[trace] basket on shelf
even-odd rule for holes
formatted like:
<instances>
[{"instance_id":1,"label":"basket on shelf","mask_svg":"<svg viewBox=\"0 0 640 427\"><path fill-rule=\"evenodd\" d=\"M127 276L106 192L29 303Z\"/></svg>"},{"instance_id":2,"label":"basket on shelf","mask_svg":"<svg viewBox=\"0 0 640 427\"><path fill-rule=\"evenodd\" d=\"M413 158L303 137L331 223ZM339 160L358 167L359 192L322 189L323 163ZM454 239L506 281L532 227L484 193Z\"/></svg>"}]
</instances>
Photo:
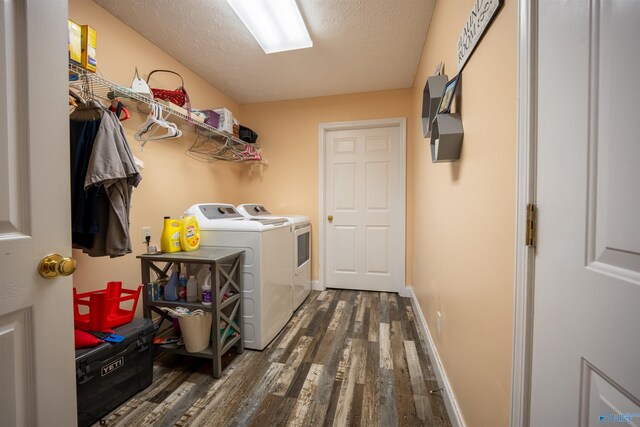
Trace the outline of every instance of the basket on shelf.
<instances>
[{"instance_id":1,"label":"basket on shelf","mask_svg":"<svg viewBox=\"0 0 640 427\"><path fill-rule=\"evenodd\" d=\"M178 318L186 351L192 353L201 352L209 346L211 330L212 318L211 313L205 313L198 309L199 313L183 316Z\"/></svg>"},{"instance_id":2,"label":"basket on shelf","mask_svg":"<svg viewBox=\"0 0 640 427\"><path fill-rule=\"evenodd\" d=\"M103 331L128 323L133 319L142 286L138 286L136 290L122 289L122 282L107 282L107 289L82 293L77 293L77 289L73 288L74 310L74 324L77 329ZM121 308L121 302L133 301L131 309ZM88 308L88 313L80 314L80 306L84 306Z\"/></svg>"}]
</instances>

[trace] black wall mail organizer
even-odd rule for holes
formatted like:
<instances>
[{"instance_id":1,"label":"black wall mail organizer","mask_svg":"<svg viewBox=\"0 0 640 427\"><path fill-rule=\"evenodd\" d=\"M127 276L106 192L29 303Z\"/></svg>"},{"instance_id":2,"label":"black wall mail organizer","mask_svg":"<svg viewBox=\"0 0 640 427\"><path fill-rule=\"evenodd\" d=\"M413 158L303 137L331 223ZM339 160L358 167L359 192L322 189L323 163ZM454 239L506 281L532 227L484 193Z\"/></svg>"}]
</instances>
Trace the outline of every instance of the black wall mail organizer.
<instances>
[{"instance_id":1,"label":"black wall mail organizer","mask_svg":"<svg viewBox=\"0 0 640 427\"><path fill-rule=\"evenodd\" d=\"M460 114L456 113L451 113L451 107L461 76L459 74L446 83L441 94L441 98L434 117L431 123L431 132L430 147L432 162L449 162L457 160L460 158L461 147L464 133Z\"/></svg>"},{"instance_id":2,"label":"black wall mail organizer","mask_svg":"<svg viewBox=\"0 0 640 427\"><path fill-rule=\"evenodd\" d=\"M447 83L448 79L447 75L439 75L437 76L432 76L428 78L423 91L422 122L423 136L426 138L430 136L431 128L431 123L436 115L445 86Z\"/></svg>"}]
</instances>

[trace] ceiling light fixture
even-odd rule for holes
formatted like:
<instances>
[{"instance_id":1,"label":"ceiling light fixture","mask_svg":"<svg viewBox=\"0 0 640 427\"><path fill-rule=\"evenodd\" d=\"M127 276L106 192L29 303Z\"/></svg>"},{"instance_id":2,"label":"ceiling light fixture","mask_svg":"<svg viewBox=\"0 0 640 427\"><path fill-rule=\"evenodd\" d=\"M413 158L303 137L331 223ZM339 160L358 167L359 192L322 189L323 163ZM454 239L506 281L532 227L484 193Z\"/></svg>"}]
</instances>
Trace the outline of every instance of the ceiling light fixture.
<instances>
[{"instance_id":1,"label":"ceiling light fixture","mask_svg":"<svg viewBox=\"0 0 640 427\"><path fill-rule=\"evenodd\" d=\"M278 52L312 47L313 43L310 37L295 0L226 0L267 54Z\"/></svg>"}]
</instances>

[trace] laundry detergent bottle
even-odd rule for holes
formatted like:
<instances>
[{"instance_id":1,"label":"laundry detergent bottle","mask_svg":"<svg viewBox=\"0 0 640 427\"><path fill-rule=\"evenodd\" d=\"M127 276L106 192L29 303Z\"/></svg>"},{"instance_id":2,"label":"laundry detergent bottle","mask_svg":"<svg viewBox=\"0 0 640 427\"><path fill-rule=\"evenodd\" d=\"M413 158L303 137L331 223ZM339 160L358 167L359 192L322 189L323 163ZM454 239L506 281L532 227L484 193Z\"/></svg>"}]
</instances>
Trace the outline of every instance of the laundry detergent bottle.
<instances>
[{"instance_id":1,"label":"laundry detergent bottle","mask_svg":"<svg viewBox=\"0 0 640 427\"><path fill-rule=\"evenodd\" d=\"M180 239L180 235L182 224L180 220L175 219L165 216L164 219L164 226L161 238L160 246L163 253L179 252L181 250Z\"/></svg>"},{"instance_id":2,"label":"laundry detergent bottle","mask_svg":"<svg viewBox=\"0 0 640 427\"><path fill-rule=\"evenodd\" d=\"M187 209L182 220L182 226L180 236L180 245L183 251L192 251L198 249L200 244L200 239L199 226L196 218L192 211L188 210Z\"/></svg>"},{"instance_id":3,"label":"laundry detergent bottle","mask_svg":"<svg viewBox=\"0 0 640 427\"><path fill-rule=\"evenodd\" d=\"M179 273L177 268L175 264L173 265L171 274L169 277L168 281L164 287L164 299L167 301L178 301L178 293Z\"/></svg>"}]
</instances>

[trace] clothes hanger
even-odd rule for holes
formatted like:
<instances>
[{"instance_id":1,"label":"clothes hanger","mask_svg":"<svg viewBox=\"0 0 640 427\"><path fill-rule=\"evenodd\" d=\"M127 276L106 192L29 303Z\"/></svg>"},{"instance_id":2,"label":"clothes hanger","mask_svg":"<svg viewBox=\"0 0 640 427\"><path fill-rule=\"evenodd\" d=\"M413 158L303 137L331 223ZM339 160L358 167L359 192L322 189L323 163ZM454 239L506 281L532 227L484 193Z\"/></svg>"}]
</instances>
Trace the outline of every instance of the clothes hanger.
<instances>
[{"instance_id":1,"label":"clothes hanger","mask_svg":"<svg viewBox=\"0 0 640 427\"><path fill-rule=\"evenodd\" d=\"M114 98L111 102L111 104L109 108L109 110L116 113L116 115L120 121L124 121L129 119L130 118L130 114L126 107L124 105L119 99L120 98ZM121 117L121 115L124 111L124 117Z\"/></svg>"},{"instance_id":2,"label":"clothes hanger","mask_svg":"<svg viewBox=\"0 0 640 427\"><path fill-rule=\"evenodd\" d=\"M143 136L139 138L136 136L136 140L142 141L141 148L142 150L148 141L153 141L167 139L178 138L182 136L182 132L178 129L174 128L169 128L167 133L159 135L153 135Z\"/></svg>"},{"instance_id":3,"label":"clothes hanger","mask_svg":"<svg viewBox=\"0 0 640 427\"><path fill-rule=\"evenodd\" d=\"M139 128L136 134L136 138L141 137L146 134L151 134L154 127L159 126L166 128L168 123L163 122L158 116L158 107L154 104L150 104L151 109L145 121Z\"/></svg>"},{"instance_id":4,"label":"clothes hanger","mask_svg":"<svg viewBox=\"0 0 640 427\"><path fill-rule=\"evenodd\" d=\"M172 128L177 129L177 125L171 122L166 121L166 119L162 114L162 108L158 105L156 105L156 114L157 124L165 128ZM168 112L167 117L171 114L169 113Z\"/></svg>"},{"instance_id":5,"label":"clothes hanger","mask_svg":"<svg viewBox=\"0 0 640 427\"><path fill-rule=\"evenodd\" d=\"M162 116L162 112L160 107L154 104L150 104L152 109L146 120L134 136L136 140L145 142L149 141L167 139L182 137L182 133L175 124L167 122ZM155 135L154 131L161 128L167 129L166 130L165 134ZM144 142L141 147L144 147Z\"/></svg>"},{"instance_id":6,"label":"clothes hanger","mask_svg":"<svg viewBox=\"0 0 640 427\"><path fill-rule=\"evenodd\" d=\"M150 113L147 116L145 122L139 127L137 132L135 135L135 139L140 140L142 140L140 138L144 133L148 132L155 123L155 105L152 104Z\"/></svg>"},{"instance_id":7,"label":"clothes hanger","mask_svg":"<svg viewBox=\"0 0 640 427\"><path fill-rule=\"evenodd\" d=\"M231 138L227 138L227 145L228 143L230 149L234 154L235 160L240 161L247 159L246 158L246 149L243 151L240 150Z\"/></svg>"},{"instance_id":8,"label":"clothes hanger","mask_svg":"<svg viewBox=\"0 0 640 427\"><path fill-rule=\"evenodd\" d=\"M72 113L71 119L83 121L96 121L102 119L102 111L107 110L101 103L96 100L91 86L87 77L83 75L82 78L82 82L80 88L80 95L79 95L70 90L68 94L76 99L77 106Z\"/></svg>"},{"instance_id":9,"label":"clothes hanger","mask_svg":"<svg viewBox=\"0 0 640 427\"><path fill-rule=\"evenodd\" d=\"M253 147L249 145L245 146L245 150L239 153L243 159L244 160L262 160L262 158L259 152L255 151Z\"/></svg>"},{"instance_id":10,"label":"clothes hanger","mask_svg":"<svg viewBox=\"0 0 640 427\"><path fill-rule=\"evenodd\" d=\"M71 90L69 90L69 104L75 107L78 107L79 105L84 103L83 99L81 97Z\"/></svg>"},{"instance_id":11,"label":"clothes hanger","mask_svg":"<svg viewBox=\"0 0 640 427\"><path fill-rule=\"evenodd\" d=\"M247 160L260 160L263 158L261 156L252 146L244 144L240 145L235 142L232 138L226 136L225 141L225 145L233 154L234 160L238 161ZM243 151L238 147L244 147Z\"/></svg>"}]
</instances>

